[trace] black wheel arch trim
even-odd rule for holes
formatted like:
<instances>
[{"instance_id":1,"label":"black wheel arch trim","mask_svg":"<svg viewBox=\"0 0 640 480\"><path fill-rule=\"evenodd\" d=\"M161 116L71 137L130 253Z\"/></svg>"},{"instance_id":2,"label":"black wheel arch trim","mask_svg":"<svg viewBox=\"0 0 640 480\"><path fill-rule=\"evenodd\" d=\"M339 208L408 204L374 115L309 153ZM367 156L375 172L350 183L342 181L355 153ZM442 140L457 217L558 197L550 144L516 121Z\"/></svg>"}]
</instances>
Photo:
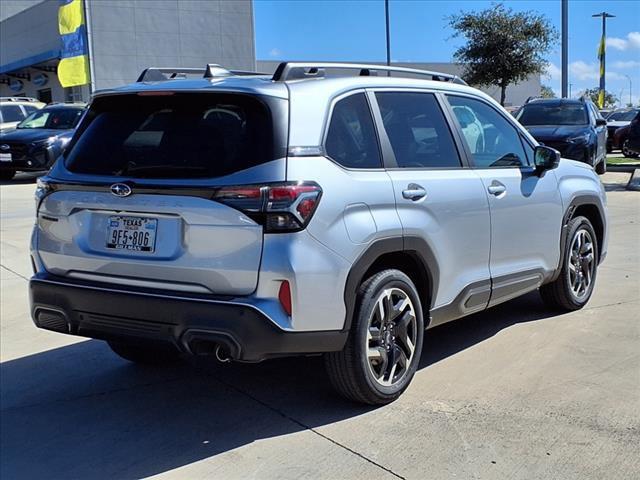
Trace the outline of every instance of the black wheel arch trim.
<instances>
[{"instance_id":1,"label":"black wheel arch trim","mask_svg":"<svg viewBox=\"0 0 640 480\"><path fill-rule=\"evenodd\" d=\"M561 272L563 263L563 255L568 239L568 225L574 215L577 208L583 205L592 205L597 208L603 228L602 237L599 243L604 240L606 226L605 221L606 217L600 196L592 194L583 194L573 198L565 210L562 222L560 241L560 254L557 267L553 275L544 283L548 283L557 279ZM598 263L602 260L602 253L601 248L598 248Z\"/></svg>"},{"instance_id":2,"label":"black wheel arch trim","mask_svg":"<svg viewBox=\"0 0 640 480\"><path fill-rule=\"evenodd\" d=\"M429 324L430 317L428 313L431 308L431 302L435 295L435 289L439 281L439 268L432 250L425 240L417 236L396 236L379 239L372 242L353 264L347 277L344 293L344 299L346 310L344 326L342 331L346 332L350 330L357 303L357 291L367 272L382 255L394 253L406 253L414 256L423 267L427 280L428 298L422 298L425 327Z\"/></svg>"}]
</instances>

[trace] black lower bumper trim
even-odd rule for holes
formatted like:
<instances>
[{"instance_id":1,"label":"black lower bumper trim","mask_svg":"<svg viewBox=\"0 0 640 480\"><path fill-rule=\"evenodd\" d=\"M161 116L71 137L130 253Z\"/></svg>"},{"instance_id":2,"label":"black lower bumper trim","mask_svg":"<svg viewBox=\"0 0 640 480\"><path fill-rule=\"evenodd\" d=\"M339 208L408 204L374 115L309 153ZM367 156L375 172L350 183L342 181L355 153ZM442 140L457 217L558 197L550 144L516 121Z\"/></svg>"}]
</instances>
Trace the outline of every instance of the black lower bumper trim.
<instances>
[{"instance_id":1,"label":"black lower bumper trim","mask_svg":"<svg viewBox=\"0 0 640 480\"><path fill-rule=\"evenodd\" d=\"M170 342L182 351L191 354L213 354L217 344L223 345L233 359L243 361L260 361L272 357L319 353L342 350L348 333L338 331L314 332L288 332L279 328L261 312L251 306L217 300L213 301L185 296L169 296L163 291L144 292L119 290L85 282L70 281L42 273L35 275L30 281L30 300L32 317L38 327L63 333L113 341L144 342Z\"/></svg>"}]
</instances>

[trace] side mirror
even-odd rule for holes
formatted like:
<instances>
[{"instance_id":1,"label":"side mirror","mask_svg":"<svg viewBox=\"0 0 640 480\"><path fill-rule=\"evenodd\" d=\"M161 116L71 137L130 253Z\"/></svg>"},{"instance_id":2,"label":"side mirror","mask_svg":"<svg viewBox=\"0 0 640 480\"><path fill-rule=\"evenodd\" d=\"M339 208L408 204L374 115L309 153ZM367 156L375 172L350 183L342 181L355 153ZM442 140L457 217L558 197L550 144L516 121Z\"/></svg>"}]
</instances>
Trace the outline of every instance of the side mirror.
<instances>
[{"instance_id":1,"label":"side mirror","mask_svg":"<svg viewBox=\"0 0 640 480\"><path fill-rule=\"evenodd\" d=\"M597 118L595 123L597 127L598 126L606 126L607 124L607 123L606 119L602 118Z\"/></svg>"},{"instance_id":2,"label":"side mirror","mask_svg":"<svg viewBox=\"0 0 640 480\"><path fill-rule=\"evenodd\" d=\"M552 148L545 146L536 146L534 152L534 163L536 168L539 172L556 168L559 164L560 160L560 152Z\"/></svg>"}]
</instances>

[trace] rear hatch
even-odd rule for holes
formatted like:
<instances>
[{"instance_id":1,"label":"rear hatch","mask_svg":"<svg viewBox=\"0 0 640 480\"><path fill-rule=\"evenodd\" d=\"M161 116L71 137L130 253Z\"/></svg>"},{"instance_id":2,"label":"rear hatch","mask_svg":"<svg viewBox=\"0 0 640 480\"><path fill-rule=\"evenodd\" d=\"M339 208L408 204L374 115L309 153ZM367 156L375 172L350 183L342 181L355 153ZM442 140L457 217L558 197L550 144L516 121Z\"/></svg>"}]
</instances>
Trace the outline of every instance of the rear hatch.
<instances>
[{"instance_id":1,"label":"rear hatch","mask_svg":"<svg viewBox=\"0 0 640 480\"><path fill-rule=\"evenodd\" d=\"M38 210L39 235L37 249L44 266L50 273L80 279L141 287L220 295L247 295L256 289L262 252L263 226L243 205L255 203L254 190L237 187L284 182L286 173L287 101L281 98L235 93L156 92L97 96L64 155L44 180L45 191Z\"/></svg>"}]
</instances>

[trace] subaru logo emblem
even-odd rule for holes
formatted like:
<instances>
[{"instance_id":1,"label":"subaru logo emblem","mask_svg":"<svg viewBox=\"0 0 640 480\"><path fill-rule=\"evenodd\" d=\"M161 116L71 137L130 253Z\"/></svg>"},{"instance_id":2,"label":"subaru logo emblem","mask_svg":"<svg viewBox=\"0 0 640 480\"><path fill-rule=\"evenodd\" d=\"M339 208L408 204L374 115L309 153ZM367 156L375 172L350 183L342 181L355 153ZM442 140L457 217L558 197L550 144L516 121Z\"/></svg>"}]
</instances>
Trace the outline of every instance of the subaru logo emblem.
<instances>
[{"instance_id":1,"label":"subaru logo emblem","mask_svg":"<svg viewBox=\"0 0 640 480\"><path fill-rule=\"evenodd\" d=\"M0 150L9 150L10 148L11 147L7 144L3 144L1 145L0 146Z\"/></svg>"},{"instance_id":2,"label":"subaru logo emblem","mask_svg":"<svg viewBox=\"0 0 640 480\"><path fill-rule=\"evenodd\" d=\"M123 197L129 196L132 192L132 190L128 185L121 183L115 183L117 184L113 184L110 188L112 194L116 196Z\"/></svg>"}]
</instances>

